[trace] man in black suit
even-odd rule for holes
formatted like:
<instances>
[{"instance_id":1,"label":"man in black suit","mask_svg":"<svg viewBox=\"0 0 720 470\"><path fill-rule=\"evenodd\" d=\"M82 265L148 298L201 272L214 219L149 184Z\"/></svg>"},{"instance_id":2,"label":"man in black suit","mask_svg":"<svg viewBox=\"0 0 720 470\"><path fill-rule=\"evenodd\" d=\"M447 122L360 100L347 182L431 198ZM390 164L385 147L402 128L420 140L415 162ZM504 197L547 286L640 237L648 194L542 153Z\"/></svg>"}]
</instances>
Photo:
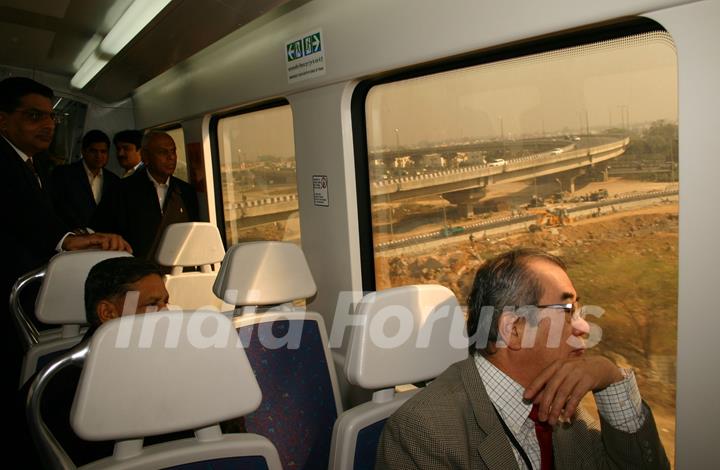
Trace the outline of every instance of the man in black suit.
<instances>
[{"instance_id":1,"label":"man in black suit","mask_svg":"<svg viewBox=\"0 0 720 470\"><path fill-rule=\"evenodd\" d=\"M3 205L2 247L3 251L0 317L6 387L11 393L19 376L19 372L22 349L8 311L8 300L11 287L18 277L45 264L59 249L72 250L94 248L131 251L130 247L122 237L112 234L74 234L56 214L47 187L47 181L41 168L33 158L48 149L52 141L56 124L56 116L52 108L53 93L51 89L30 79L22 77L11 77L0 81L0 199ZM23 457L21 447L9 446Z\"/></svg>"},{"instance_id":2,"label":"man in black suit","mask_svg":"<svg viewBox=\"0 0 720 470\"><path fill-rule=\"evenodd\" d=\"M122 237L114 234L74 234L55 212L50 196L46 177L32 158L48 149L53 138L57 118L52 107L53 93L51 89L30 79L22 77L10 77L0 82L0 189L0 197L3 202L4 227L2 233L5 251L3 256L4 288L3 299L17 277L44 264L59 250L71 250L97 248L130 251L130 247Z\"/></svg>"},{"instance_id":3,"label":"man in black suit","mask_svg":"<svg viewBox=\"0 0 720 470\"><path fill-rule=\"evenodd\" d=\"M144 136L141 150L144 166L132 175L120 181L119 189L113 197L102 200L91 225L95 230L116 232L122 235L133 247L135 256L153 259L160 237L167 226L171 224L198 220L198 202L196 193L192 186L173 176L177 163L176 146L171 136L164 132L152 131Z\"/></svg>"},{"instance_id":4,"label":"man in black suit","mask_svg":"<svg viewBox=\"0 0 720 470\"><path fill-rule=\"evenodd\" d=\"M69 227L75 229L88 227L99 202L117 190L120 179L115 174L104 168L108 162L110 139L104 132L95 129L87 132L82 140L82 160L71 164L56 167L52 173L51 184L52 198L58 214Z\"/></svg>"}]
</instances>

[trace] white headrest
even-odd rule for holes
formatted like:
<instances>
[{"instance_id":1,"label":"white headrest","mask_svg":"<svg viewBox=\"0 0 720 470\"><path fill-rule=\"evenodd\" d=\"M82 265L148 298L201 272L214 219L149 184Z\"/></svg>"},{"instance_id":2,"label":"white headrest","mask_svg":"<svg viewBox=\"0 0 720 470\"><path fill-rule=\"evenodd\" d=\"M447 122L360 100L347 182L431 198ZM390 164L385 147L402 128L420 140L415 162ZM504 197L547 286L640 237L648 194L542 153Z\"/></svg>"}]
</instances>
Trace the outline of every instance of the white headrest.
<instances>
[{"instance_id":1,"label":"white headrest","mask_svg":"<svg viewBox=\"0 0 720 470\"><path fill-rule=\"evenodd\" d=\"M220 262L223 258L225 251L219 231L215 225L202 222L189 222L169 225L165 230L159 244L156 257L157 262L164 266L198 266Z\"/></svg>"},{"instance_id":2,"label":"white headrest","mask_svg":"<svg viewBox=\"0 0 720 470\"><path fill-rule=\"evenodd\" d=\"M366 295L357 306L354 314L361 315L361 326L354 326L345 365L345 372L350 383L369 389L378 389L435 378L450 365L466 358L468 354L468 343L464 315L453 292L440 285L414 285L388 289Z\"/></svg>"},{"instance_id":3,"label":"white headrest","mask_svg":"<svg viewBox=\"0 0 720 470\"><path fill-rule=\"evenodd\" d=\"M317 291L316 286L303 252L298 246L287 242L265 241L238 244L231 247L226 254L212 291L227 303L236 306L271 305L284 303L313 296Z\"/></svg>"},{"instance_id":4,"label":"white headrest","mask_svg":"<svg viewBox=\"0 0 720 470\"><path fill-rule=\"evenodd\" d=\"M255 410L261 402L261 392L249 363L230 320L218 312L195 312L164 311L142 315L126 316L105 323L93 335L71 411L71 424L77 435L86 440L121 440L201 428L243 415Z\"/></svg>"},{"instance_id":5,"label":"white headrest","mask_svg":"<svg viewBox=\"0 0 720 470\"><path fill-rule=\"evenodd\" d=\"M89 251L74 251L57 253L49 262L40 290L36 299L35 315L41 322L49 324L86 324L84 297L85 282L91 268L101 261L112 258L132 256L126 252L111 251L87 250Z\"/></svg>"}]
</instances>

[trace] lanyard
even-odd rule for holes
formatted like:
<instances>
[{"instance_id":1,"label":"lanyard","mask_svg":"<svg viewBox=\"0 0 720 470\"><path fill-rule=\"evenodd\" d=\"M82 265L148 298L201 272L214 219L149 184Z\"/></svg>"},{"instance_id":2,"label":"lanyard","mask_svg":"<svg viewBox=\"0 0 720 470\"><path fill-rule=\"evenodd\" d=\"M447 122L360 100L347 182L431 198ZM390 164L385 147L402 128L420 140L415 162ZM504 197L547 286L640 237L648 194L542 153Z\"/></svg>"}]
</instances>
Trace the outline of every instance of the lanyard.
<instances>
[{"instance_id":1,"label":"lanyard","mask_svg":"<svg viewBox=\"0 0 720 470\"><path fill-rule=\"evenodd\" d=\"M509 439L514 448L518 451L528 470L534 470L530 460L528 456L514 435L510 430L506 424L495 406L493 406L496 414L502 426L505 433Z\"/></svg>"}]
</instances>

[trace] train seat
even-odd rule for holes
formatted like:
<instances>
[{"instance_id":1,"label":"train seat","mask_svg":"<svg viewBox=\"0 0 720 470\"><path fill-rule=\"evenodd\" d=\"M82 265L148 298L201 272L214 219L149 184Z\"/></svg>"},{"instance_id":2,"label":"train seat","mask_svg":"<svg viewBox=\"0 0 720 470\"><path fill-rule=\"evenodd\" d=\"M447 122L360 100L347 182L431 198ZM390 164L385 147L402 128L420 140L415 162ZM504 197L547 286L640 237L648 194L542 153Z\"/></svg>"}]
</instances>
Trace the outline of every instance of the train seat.
<instances>
[{"instance_id":1,"label":"train seat","mask_svg":"<svg viewBox=\"0 0 720 470\"><path fill-rule=\"evenodd\" d=\"M31 387L29 405L30 427L45 464L53 468L75 468L73 463L41 420L39 412L44 389L54 374L72 363L82 363L82 370L70 415L70 424L80 438L90 441L115 441L113 455L84 465L82 469L199 468L244 468L281 469L277 450L267 439L252 433L222 433L219 422L240 417L256 409L261 402L261 392L245 353L238 340L230 320L224 314L208 311L164 311L120 318L104 323L88 341L53 362L39 374ZM144 438L178 432L193 430L195 436L144 446Z\"/></svg>"},{"instance_id":2,"label":"train seat","mask_svg":"<svg viewBox=\"0 0 720 470\"><path fill-rule=\"evenodd\" d=\"M97 263L106 259L131 255L125 252L92 250L84 251L62 252L54 256L42 272L42 282L35 302L35 315L39 321L49 325L60 325L59 328L45 331L35 335L31 341L23 359L20 381L20 387L38 370L42 368L53 356L74 346L79 342L85 330L86 320L84 298L85 281L91 268ZM19 314L24 315L20 308ZM27 325L32 324L26 319Z\"/></svg>"},{"instance_id":3,"label":"train seat","mask_svg":"<svg viewBox=\"0 0 720 470\"><path fill-rule=\"evenodd\" d=\"M245 417L246 430L265 436L273 442L278 450L284 468L307 469L326 468L329 456L332 427L341 411L337 378L329 349L326 330L322 315L292 306L291 301L312 297L316 292L316 286L303 252L295 244L269 241L244 243L231 247L227 252L214 287L215 293L227 303L238 306L233 321L259 383L264 398L259 408Z\"/></svg>"},{"instance_id":4,"label":"train seat","mask_svg":"<svg viewBox=\"0 0 720 470\"><path fill-rule=\"evenodd\" d=\"M464 315L454 294L447 288L437 285L410 285L367 294L356 307L355 315L361 315L362 323L353 328L345 363L345 373L349 383L374 391L372 400L344 412L334 425L330 469L374 469L378 442L387 418L419 390L412 386L398 387L434 379L450 365L466 358L468 354ZM394 336L386 336L385 331L395 331Z\"/></svg>"},{"instance_id":5,"label":"train seat","mask_svg":"<svg viewBox=\"0 0 720 470\"><path fill-rule=\"evenodd\" d=\"M171 304L183 310L204 309L216 309L220 311L229 310L233 306L225 304L213 294L212 287L225 252L220 233L215 225L202 222L170 224L164 232L159 244L156 260L161 266L171 267L171 273L165 276L165 284L168 291ZM194 268L198 271L183 272L183 268Z\"/></svg>"}]
</instances>

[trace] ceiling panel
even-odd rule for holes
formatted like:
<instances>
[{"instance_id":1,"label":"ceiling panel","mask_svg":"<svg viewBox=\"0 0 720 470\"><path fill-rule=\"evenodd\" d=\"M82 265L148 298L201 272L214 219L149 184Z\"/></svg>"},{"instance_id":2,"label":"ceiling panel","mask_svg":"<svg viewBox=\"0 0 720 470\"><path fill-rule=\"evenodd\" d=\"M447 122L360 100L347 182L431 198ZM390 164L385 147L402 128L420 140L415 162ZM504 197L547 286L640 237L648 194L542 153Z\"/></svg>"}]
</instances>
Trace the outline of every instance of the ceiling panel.
<instances>
[{"instance_id":1,"label":"ceiling panel","mask_svg":"<svg viewBox=\"0 0 720 470\"><path fill-rule=\"evenodd\" d=\"M0 0L0 6L8 7L38 14L63 18L71 0Z\"/></svg>"},{"instance_id":2,"label":"ceiling panel","mask_svg":"<svg viewBox=\"0 0 720 470\"><path fill-rule=\"evenodd\" d=\"M88 94L109 102L121 100L129 96L134 89L230 33L290 0L173 0L150 24L117 55L83 91ZM88 43L104 37L133 0L0 0L0 61L0 65L27 68L60 75L71 79L81 64L80 58L88 51ZM297 3L303 3L310 0L293 0Z\"/></svg>"},{"instance_id":3,"label":"ceiling panel","mask_svg":"<svg viewBox=\"0 0 720 470\"><path fill-rule=\"evenodd\" d=\"M8 23L0 22L0 63L27 68L42 68L45 60L50 50L55 36L52 32Z\"/></svg>"}]
</instances>

